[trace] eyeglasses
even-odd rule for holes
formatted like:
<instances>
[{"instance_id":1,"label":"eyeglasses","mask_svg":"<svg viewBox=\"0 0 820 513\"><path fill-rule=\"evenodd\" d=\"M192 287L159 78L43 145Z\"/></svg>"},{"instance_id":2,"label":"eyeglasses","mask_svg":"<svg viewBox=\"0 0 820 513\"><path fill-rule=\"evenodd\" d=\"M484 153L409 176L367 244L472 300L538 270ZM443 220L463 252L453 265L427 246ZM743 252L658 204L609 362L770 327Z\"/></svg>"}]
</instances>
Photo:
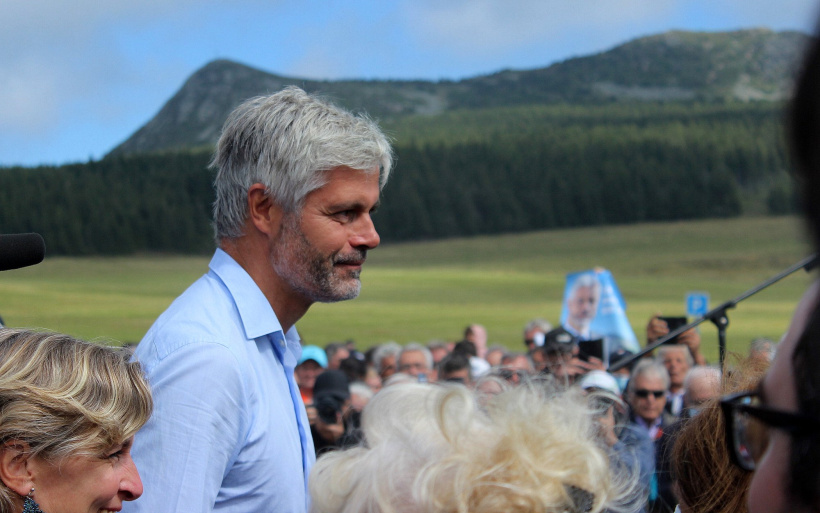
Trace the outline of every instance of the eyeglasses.
<instances>
[{"instance_id":1,"label":"eyeglasses","mask_svg":"<svg viewBox=\"0 0 820 513\"><path fill-rule=\"evenodd\" d=\"M659 399L667 393L663 390L656 390L638 389L633 392L637 397L645 399L652 395L655 399Z\"/></svg>"},{"instance_id":2,"label":"eyeglasses","mask_svg":"<svg viewBox=\"0 0 820 513\"><path fill-rule=\"evenodd\" d=\"M747 471L754 471L758 462L769 442L768 428L780 429L793 434L815 431L820 428L820 420L802 414L773 409L764 406L757 391L734 394L724 397L720 402L725 421L726 436L729 452L735 464Z\"/></svg>"},{"instance_id":3,"label":"eyeglasses","mask_svg":"<svg viewBox=\"0 0 820 513\"><path fill-rule=\"evenodd\" d=\"M529 374L525 370L502 367L497 370L497 375L505 380L510 381L517 383L525 380L529 378Z\"/></svg>"},{"instance_id":4,"label":"eyeglasses","mask_svg":"<svg viewBox=\"0 0 820 513\"><path fill-rule=\"evenodd\" d=\"M421 371L427 368L426 364L418 362L412 362L410 363L404 363L399 366L399 371L404 372L412 370L416 370Z\"/></svg>"}]
</instances>

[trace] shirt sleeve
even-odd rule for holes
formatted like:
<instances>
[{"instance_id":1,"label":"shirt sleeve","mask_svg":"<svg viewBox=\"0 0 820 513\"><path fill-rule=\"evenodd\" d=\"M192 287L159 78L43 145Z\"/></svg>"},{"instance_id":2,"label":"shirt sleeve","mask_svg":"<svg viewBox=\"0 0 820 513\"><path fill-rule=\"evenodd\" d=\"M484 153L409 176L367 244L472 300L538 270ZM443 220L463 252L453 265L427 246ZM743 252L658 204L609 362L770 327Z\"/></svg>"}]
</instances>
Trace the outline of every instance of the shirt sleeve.
<instances>
[{"instance_id":1,"label":"shirt sleeve","mask_svg":"<svg viewBox=\"0 0 820 513\"><path fill-rule=\"evenodd\" d=\"M126 512L212 512L224 476L236 458L249 429L249 410L246 386L236 356L220 343L193 342L182 345L162 358L154 358L146 350L145 363L154 396L154 410L151 420L136 434L133 456L143 482L144 494L136 501L124 504ZM137 358L143 360L138 351Z\"/></svg>"}]
</instances>

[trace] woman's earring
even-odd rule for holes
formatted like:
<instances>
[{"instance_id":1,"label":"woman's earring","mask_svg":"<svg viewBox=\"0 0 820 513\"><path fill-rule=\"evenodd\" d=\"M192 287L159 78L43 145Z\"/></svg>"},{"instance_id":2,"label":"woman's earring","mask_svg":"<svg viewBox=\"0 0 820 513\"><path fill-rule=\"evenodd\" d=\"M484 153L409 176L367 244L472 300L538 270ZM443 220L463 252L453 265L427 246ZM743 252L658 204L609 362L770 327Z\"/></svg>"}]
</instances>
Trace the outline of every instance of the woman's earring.
<instances>
[{"instance_id":1,"label":"woman's earring","mask_svg":"<svg viewBox=\"0 0 820 513\"><path fill-rule=\"evenodd\" d=\"M32 487L28 495L24 499L24 504L23 513L43 513L37 504L33 499L35 489L36 488Z\"/></svg>"}]
</instances>

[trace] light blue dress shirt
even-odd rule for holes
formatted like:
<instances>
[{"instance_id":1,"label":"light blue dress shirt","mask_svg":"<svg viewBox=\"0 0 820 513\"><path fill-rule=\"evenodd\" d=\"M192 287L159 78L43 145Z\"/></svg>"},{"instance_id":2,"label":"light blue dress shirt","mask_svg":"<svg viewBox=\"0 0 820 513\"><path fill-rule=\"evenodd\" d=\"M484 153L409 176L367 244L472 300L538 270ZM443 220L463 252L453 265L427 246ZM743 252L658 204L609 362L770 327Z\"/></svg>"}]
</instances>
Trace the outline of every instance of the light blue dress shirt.
<instances>
[{"instance_id":1,"label":"light blue dress shirt","mask_svg":"<svg viewBox=\"0 0 820 513\"><path fill-rule=\"evenodd\" d=\"M295 327L285 334L269 303L251 277L225 252L218 249L209 265L210 271L187 289L155 322L137 348L134 357L144 365L152 388L155 405L152 417L135 438L133 457L143 481L144 493L138 500L124 504L124 511L157 513L174 512L300 512L308 510L307 477L316 457L306 415L292 372L302 351Z\"/></svg>"}]
</instances>

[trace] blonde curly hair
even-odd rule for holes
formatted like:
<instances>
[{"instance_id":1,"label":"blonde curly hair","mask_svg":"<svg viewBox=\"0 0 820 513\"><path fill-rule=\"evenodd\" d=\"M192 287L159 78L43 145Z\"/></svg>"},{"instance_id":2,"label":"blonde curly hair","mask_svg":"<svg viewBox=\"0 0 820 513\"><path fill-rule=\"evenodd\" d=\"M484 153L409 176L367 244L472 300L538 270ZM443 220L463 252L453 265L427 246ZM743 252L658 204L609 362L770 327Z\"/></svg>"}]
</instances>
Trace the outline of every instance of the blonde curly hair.
<instances>
[{"instance_id":1,"label":"blonde curly hair","mask_svg":"<svg viewBox=\"0 0 820 513\"><path fill-rule=\"evenodd\" d=\"M363 414L364 443L358 447L325 455L317 461L309 482L313 513L439 513L528 512L561 513L615 511L628 506L636 488L632 475L619 474L611 466L592 413L579 391L552 392L537 384L506 390L497 395L480 398L463 386L405 384L383 389L370 401Z\"/></svg>"}]
</instances>

